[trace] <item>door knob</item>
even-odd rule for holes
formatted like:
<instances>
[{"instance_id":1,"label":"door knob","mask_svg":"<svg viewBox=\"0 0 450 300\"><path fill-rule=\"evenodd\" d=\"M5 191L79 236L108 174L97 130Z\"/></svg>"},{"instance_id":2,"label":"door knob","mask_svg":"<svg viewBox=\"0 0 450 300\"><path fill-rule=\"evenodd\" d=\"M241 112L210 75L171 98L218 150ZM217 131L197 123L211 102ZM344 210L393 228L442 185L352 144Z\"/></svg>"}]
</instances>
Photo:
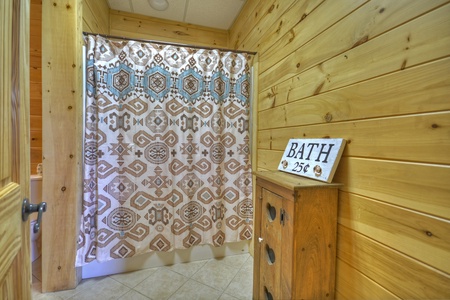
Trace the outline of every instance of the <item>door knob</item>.
<instances>
[{"instance_id":1,"label":"door knob","mask_svg":"<svg viewBox=\"0 0 450 300\"><path fill-rule=\"evenodd\" d=\"M46 202L42 202L38 204L33 204L29 203L29 201L27 198L23 200L22 211L22 219L23 221L27 221L30 214L36 212L38 213L38 217L36 222L33 228L33 232L35 233L39 232L40 228L40 224L42 219L42 215L46 210L47 205Z\"/></svg>"}]
</instances>

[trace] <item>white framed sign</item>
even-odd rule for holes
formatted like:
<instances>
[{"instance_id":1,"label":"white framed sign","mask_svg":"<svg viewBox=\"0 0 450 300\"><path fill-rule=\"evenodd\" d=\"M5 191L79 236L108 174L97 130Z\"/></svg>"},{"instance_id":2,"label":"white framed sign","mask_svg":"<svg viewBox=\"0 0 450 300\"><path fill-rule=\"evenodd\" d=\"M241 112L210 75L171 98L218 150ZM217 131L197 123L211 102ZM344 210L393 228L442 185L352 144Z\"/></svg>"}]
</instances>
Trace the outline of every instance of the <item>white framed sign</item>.
<instances>
[{"instance_id":1,"label":"white framed sign","mask_svg":"<svg viewBox=\"0 0 450 300\"><path fill-rule=\"evenodd\" d=\"M278 168L278 170L330 183L332 180L346 143L345 139L290 139L288 143Z\"/></svg>"}]
</instances>

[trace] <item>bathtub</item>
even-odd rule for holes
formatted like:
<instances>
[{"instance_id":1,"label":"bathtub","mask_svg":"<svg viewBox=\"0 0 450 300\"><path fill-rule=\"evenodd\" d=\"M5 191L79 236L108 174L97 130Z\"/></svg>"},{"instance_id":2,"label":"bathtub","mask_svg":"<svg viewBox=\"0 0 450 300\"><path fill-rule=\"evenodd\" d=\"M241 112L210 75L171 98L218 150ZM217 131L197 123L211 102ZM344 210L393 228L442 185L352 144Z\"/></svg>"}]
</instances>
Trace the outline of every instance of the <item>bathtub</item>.
<instances>
[{"instance_id":1,"label":"bathtub","mask_svg":"<svg viewBox=\"0 0 450 300\"><path fill-rule=\"evenodd\" d=\"M250 241L242 241L240 242L230 243L220 247L214 247L209 245L195 246L189 249L181 249L168 252L153 252L130 258L113 260L101 263L94 261L82 267L82 279L129 272L144 269L156 267L166 266L178 263L183 263L190 262L235 255L249 252Z\"/></svg>"}]
</instances>

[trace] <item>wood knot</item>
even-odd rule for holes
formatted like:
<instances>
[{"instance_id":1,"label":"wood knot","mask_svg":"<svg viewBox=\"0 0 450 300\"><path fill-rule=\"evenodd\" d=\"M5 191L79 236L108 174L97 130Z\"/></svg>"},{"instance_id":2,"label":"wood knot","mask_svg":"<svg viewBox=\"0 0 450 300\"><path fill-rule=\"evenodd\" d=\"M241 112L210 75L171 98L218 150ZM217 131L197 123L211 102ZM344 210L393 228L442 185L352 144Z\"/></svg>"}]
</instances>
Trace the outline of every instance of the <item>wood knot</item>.
<instances>
[{"instance_id":1,"label":"wood knot","mask_svg":"<svg viewBox=\"0 0 450 300\"><path fill-rule=\"evenodd\" d=\"M406 68L407 60L404 60L401 66L401 70L404 70Z\"/></svg>"},{"instance_id":2,"label":"wood knot","mask_svg":"<svg viewBox=\"0 0 450 300\"><path fill-rule=\"evenodd\" d=\"M179 31L174 31L174 33L180 36L188 36L189 34Z\"/></svg>"},{"instance_id":3,"label":"wood knot","mask_svg":"<svg viewBox=\"0 0 450 300\"><path fill-rule=\"evenodd\" d=\"M367 34L366 36L363 37L355 43L352 47L353 48L354 48L368 41L369 38Z\"/></svg>"},{"instance_id":4,"label":"wood knot","mask_svg":"<svg viewBox=\"0 0 450 300\"><path fill-rule=\"evenodd\" d=\"M424 232L426 233L426 235L430 237L434 235L429 231Z\"/></svg>"},{"instance_id":5,"label":"wood knot","mask_svg":"<svg viewBox=\"0 0 450 300\"><path fill-rule=\"evenodd\" d=\"M380 14L384 12L385 10L385 8L381 8L379 11Z\"/></svg>"},{"instance_id":6,"label":"wood knot","mask_svg":"<svg viewBox=\"0 0 450 300\"><path fill-rule=\"evenodd\" d=\"M324 117L325 121L327 122L331 122L332 120L332 114L328 112Z\"/></svg>"},{"instance_id":7,"label":"wood knot","mask_svg":"<svg viewBox=\"0 0 450 300\"><path fill-rule=\"evenodd\" d=\"M434 129L438 128L439 127L438 124L433 124L430 126Z\"/></svg>"},{"instance_id":8,"label":"wood knot","mask_svg":"<svg viewBox=\"0 0 450 300\"><path fill-rule=\"evenodd\" d=\"M297 63L296 67L298 68L302 65L300 63Z\"/></svg>"},{"instance_id":9,"label":"wood knot","mask_svg":"<svg viewBox=\"0 0 450 300\"><path fill-rule=\"evenodd\" d=\"M268 13L270 13L274 10L275 6L273 3L272 6L269 8Z\"/></svg>"}]
</instances>

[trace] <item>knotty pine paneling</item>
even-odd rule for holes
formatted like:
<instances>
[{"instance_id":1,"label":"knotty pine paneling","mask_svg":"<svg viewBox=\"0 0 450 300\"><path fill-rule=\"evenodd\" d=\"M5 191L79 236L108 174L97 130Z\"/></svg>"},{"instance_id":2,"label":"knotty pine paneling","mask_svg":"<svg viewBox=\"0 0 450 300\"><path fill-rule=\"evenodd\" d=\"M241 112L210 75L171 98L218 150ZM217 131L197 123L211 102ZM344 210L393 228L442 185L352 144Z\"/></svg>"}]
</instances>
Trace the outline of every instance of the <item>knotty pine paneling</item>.
<instances>
[{"instance_id":1,"label":"knotty pine paneling","mask_svg":"<svg viewBox=\"0 0 450 300\"><path fill-rule=\"evenodd\" d=\"M351 12L367 2L367 0L360 0L356 1L352 1L344 5L338 1L325 1L322 3L313 2L315 5L309 13L306 11L300 14L301 17L291 28L284 28L284 34L279 36L276 31L271 33L270 38L265 39L260 46L261 56L260 61L262 65L261 72L265 71L274 65L282 65L284 61L290 66L296 68L297 64L292 65L292 61L299 61L298 63L304 65L303 58L301 61L295 56L302 55L301 48L314 38L318 36L337 22L349 15ZM334 51L335 47L329 48L325 49L315 49L318 51ZM306 6L312 1L305 1L302 7ZM327 18L320 17L327 14ZM290 17L295 19L295 14ZM288 14L296 10L292 9ZM352 38L350 34L347 38Z\"/></svg>"},{"instance_id":2,"label":"knotty pine paneling","mask_svg":"<svg viewBox=\"0 0 450 300\"><path fill-rule=\"evenodd\" d=\"M348 141L343 156L367 157L371 158L405 160L420 162L450 164L450 139L448 138L450 125L450 112L436 112L420 114L412 116L379 118L327 124L320 124L308 126L290 127L260 131L262 135L258 138L260 146L266 149L278 150L283 151L286 146L286 140L297 137L311 138L326 137L335 137L340 136ZM266 138L268 134L271 138L269 146ZM414 135L410 134L413 129Z\"/></svg>"},{"instance_id":3,"label":"knotty pine paneling","mask_svg":"<svg viewBox=\"0 0 450 300\"><path fill-rule=\"evenodd\" d=\"M339 224L338 229L338 252L337 257L349 265L358 270L364 270L362 273L402 299L448 299L450 296L450 289L448 289L448 283L450 279L449 274L439 271L396 250L349 229ZM344 295L349 292L342 290L338 285L337 289L341 291Z\"/></svg>"},{"instance_id":4,"label":"knotty pine paneling","mask_svg":"<svg viewBox=\"0 0 450 300\"><path fill-rule=\"evenodd\" d=\"M109 34L110 21L109 8L106 0L83 0L83 31L92 33L103 34Z\"/></svg>"},{"instance_id":5,"label":"knotty pine paneling","mask_svg":"<svg viewBox=\"0 0 450 300\"><path fill-rule=\"evenodd\" d=\"M399 300L400 298L390 292L357 270L338 258L336 268L338 273L343 275L336 278L336 283L337 287L336 294L336 300L353 299L389 300ZM353 288L357 285L358 289Z\"/></svg>"},{"instance_id":6,"label":"knotty pine paneling","mask_svg":"<svg viewBox=\"0 0 450 300\"><path fill-rule=\"evenodd\" d=\"M276 86L265 92L260 93L258 107L261 119L266 119L278 109L284 109L290 116L286 115L286 126L292 126L310 124L323 122L325 115L330 114L333 122L347 120L378 117L445 110L448 106L448 95L450 91L450 78L447 73L450 68L450 57L442 59L378 77L371 80L360 82L325 93L306 98L301 101L295 101L295 93L291 93L292 90L301 85L299 80L293 78L292 87L284 88L280 85ZM302 114L304 118L292 118L292 115ZM277 123L281 120L273 120Z\"/></svg>"},{"instance_id":7,"label":"knotty pine paneling","mask_svg":"<svg viewBox=\"0 0 450 300\"><path fill-rule=\"evenodd\" d=\"M42 141L42 123L41 121L42 115L42 49L42 0L31 0L30 5L30 76L30 143L32 148L30 151L31 174L36 174L36 165L42 162L42 142L36 143L36 141Z\"/></svg>"},{"instance_id":8,"label":"knotty pine paneling","mask_svg":"<svg viewBox=\"0 0 450 300\"><path fill-rule=\"evenodd\" d=\"M228 47L228 31L189 24L163 20L155 18L134 14L111 10L110 13L110 35L132 38L153 40L196 45L220 47Z\"/></svg>"},{"instance_id":9,"label":"knotty pine paneling","mask_svg":"<svg viewBox=\"0 0 450 300\"><path fill-rule=\"evenodd\" d=\"M390 1L386 0L356 1L344 6L332 1L284 1L283 6L289 9L267 11L276 1L248 0L230 31L230 47L258 51L258 94L255 100L257 106L256 169L276 169L289 138L303 138L341 137L349 140L333 181L344 183L340 193L338 256L336 299L387 299L450 298L450 293L446 286L450 278L447 261L450 257L450 212L448 183L450 179L450 101L450 81L448 75L450 64L450 1Z\"/></svg>"},{"instance_id":10,"label":"knotty pine paneling","mask_svg":"<svg viewBox=\"0 0 450 300\"><path fill-rule=\"evenodd\" d=\"M81 279L81 269L75 267L77 230L81 208L82 180L82 109L83 105L82 76L82 1L76 0L43 0L42 10L43 16L42 59L44 67L42 71L43 89L42 103L43 137L43 198L47 203L47 208L42 225L42 244L44 248L42 252L42 293L75 288Z\"/></svg>"},{"instance_id":11,"label":"knotty pine paneling","mask_svg":"<svg viewBox=\"0 0 450 300\"><path fill-rule=\"evenodd\" d=\"M348 85L357 81L365 80L441 58L448 55L450 40L450 18L446 17L450 14L450 4L445 6L430 12L391 30L375 38L365 42L344 52L331 52L329 58L323 57L315 59L316 53L320 54L325 50L319 50L324 48L338 48L335 44L340 41L333 38L332 47L327 46L321 39L317 50L313 47L315 43L309 43L308 50L302 53L305 59L303 61L295 60L288 63L283 62L262 73L259 80L262 88L267 89L270 85L283 82L295 76L300 78L301 83L294 92L296 93L296 100ZM329 38L335 37L340 31L332 32L332 34L327 34L333 27L321 34Z\"/></svg>"},{"instance_id":12,"label":"knotty pine paneling","mask_svg":"<svg viewBox=\"0 0 450 300\"><path fill-rule=\"evenodd\" d=\"M294 10L294 5L290 1L280 0L276 0L274 1L260 1L260 6L259 4L254 13L255 19L258 25L258 30L253 31L244 38L241 43L243 49L252 49L258 46L259 41L268 33L270 29L275 27L274 25L280 26L280 24L273 24L273 20L277 20L289 11ZM252 18L248 18L247 24L244 24L244 27L250 25ZM301 7L300 9L300 13L304 13Z\"/></svg>"},{"instance_id":13,"label":"knotty pine paneling","mask_svg":"<svg viewBox=\"0 0 450 300\"><path fill-rule=\"evenodd\" d=\"M351 193L341 191L339 195L340 199L339 212L339 223L346 227L376 240L382 240L385 245L398 250L439 270L450 273L450 232L447 220L440 218L431 218L418 212Z\"/></svg>"},{"instance_id":14,"label":"knotty pine paneling","mask_svg":"<svg viewBox=\"0 0 450 300\"><path fill-rule=\"evenodd\" d=\"M349 13L363 3L363 1L355 1L350 5L341 5L335 2L326 2L316 10L305 20L305 24L300 23L298 26L305 30L298 32L293 38L291 32L281 42L277 43L261 55L260 61L262 73L271 68L268 72L278 74L302 71L340 53L344 52L385 32L432 9L438 4L447 1L421 2L416 2L406 5L407 0L393 1L386 0L382 1L369 2L350 14ZM288 56L281 61L274 59L273 54L278 52L283 56ZM323 18L318 19L314 16L324 14L335 17L325 19ZM344 35L338 34L341 32L348 32ZM337 24L333 22L342 18ZM335 47L328 47L329 43ZM298 64L291 64L295 60Z\"/></svg>"}]
</instances>

